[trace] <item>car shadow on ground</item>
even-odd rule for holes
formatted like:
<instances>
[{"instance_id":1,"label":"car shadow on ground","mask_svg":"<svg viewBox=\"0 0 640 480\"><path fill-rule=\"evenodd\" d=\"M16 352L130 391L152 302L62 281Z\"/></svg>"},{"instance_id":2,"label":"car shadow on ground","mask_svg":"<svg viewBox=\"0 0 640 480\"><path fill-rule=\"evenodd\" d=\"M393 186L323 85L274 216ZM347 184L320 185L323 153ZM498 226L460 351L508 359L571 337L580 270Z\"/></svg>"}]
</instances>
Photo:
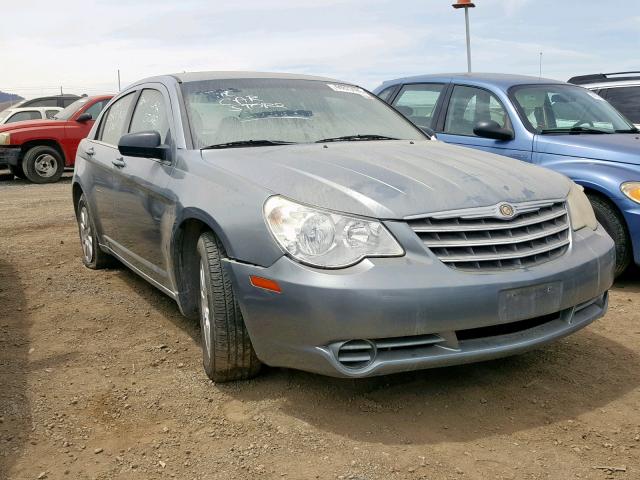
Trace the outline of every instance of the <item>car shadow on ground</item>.
<instances>
[{"instance_id":1,"label":"car shadow on ground","mask_svg":"<svg viewBox=\"0 0 640 480\"><path fill-rule=\"evenodd\" d=\"M7 185L32 185L32 183L26 180L13 176L9 170L4 170L0 169L0 184ZM73 171L66 170L63 175L59 181L65 183L69 183L73 176Z\"/></svg>"},{"instance_id":2,"label":"car shadow on ground","mask_svg":"<svg viewBox=\"0 0 640 480\"><path fill-rule=\"evenodd\" d=\"M594 326L546 347L522 355L481 363L355 380L333 378L292 370L266 367L258 378L250 381L216 385L212 387L258 411L262 408L261 403L266 400L271 414L276 415L283 424L309 424L321 430L354 440L392 445L411 444L434 444L447 441L461 442L481 439L493 435L509 434L569 420L591 412L606 415L607 405L640 386L640 354L611 339L596 333ZM122 266L122 279L148 303L155 306L158 312L187 333L197 345L201 342L198 323L182 316L175 303L132 272ZM616 288L640 288L640 278L629 276L616 283Z\"/></svg>"},{"instance_id":3,"label":"car shadow on ground","mask_svg":"<svg viewBox=\"0 0 640 480\"><path fill-rule=\"evenodd\" d=\"M31 406L27 395L29 360L29 337L30 321L26 312L26 303L18 274L12 266L0 259L0 478L9 478L9 472L26 442L31 428Z\"/></svg>"},{"instance_id":4,"label":"car shadow on ground","mask_svg":"<svg viewBox=\"0 0 640 480\"><path fill-rule=\"evenodd\" d=\"M268 398L281 400L281 413L328 432L359 441L392 444L463 442L475 440L491 435L503 435L573 419L583 414L599 410L604 414L608 404L640 386L640 357L636 352L591 331L586 330L558 343L523 355L481 363L356 380L333 379L291 370L271 369L254 381L236 385L216 385L223 391L242 401L258 401Z\"/></svg>"}]
</instances>

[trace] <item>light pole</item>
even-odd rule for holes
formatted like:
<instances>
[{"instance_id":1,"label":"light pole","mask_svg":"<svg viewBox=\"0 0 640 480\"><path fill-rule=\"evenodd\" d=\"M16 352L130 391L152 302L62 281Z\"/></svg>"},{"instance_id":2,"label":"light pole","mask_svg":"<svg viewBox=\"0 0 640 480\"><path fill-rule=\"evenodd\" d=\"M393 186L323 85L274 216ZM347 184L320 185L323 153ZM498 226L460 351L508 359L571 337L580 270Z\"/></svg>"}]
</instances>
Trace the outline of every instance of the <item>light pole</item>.
<instances>
[{"instance_id":1,"label":"light pole","mask_svg":"<svg viewBox=\"0 0 640 480\"><path fill-rule=\"evenodd\" d=\"M471 51L470 40L469 17L469 8L475 8L475 4L470 0L457 0L457 2L452 5L454 9L464 9L465 13L466 35L467 61L468 70L469 74L472 70L471 65Z\"/></svg>"}]
</instances>

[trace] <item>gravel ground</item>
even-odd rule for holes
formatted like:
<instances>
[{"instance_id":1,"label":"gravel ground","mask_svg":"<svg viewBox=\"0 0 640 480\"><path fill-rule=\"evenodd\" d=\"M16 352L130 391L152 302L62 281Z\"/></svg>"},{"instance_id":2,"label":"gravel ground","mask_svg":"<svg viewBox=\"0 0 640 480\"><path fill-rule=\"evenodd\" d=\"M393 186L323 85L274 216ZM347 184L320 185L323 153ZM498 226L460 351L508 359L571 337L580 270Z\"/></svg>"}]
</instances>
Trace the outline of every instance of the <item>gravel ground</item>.
<instances>
[{"instance_id":1,"label":"gravel ground","mask_svg":"<svg viewBox=\"0 0 640 480\"><path fill-rule=\"evenodd\" d=\"M375 479L640 479L640 274L632 272L614 286L608 316L584 330L549 347L517 357L472 365L355 381L332 379L291 370L268 369L256 380L234 384L212 384L201 369L198 325L181 317L176 304L125 268L97 272L83 268L71 200L69 175L56 185L38 186L0 176L0 479Z\"/></svg>"}]
</instances>

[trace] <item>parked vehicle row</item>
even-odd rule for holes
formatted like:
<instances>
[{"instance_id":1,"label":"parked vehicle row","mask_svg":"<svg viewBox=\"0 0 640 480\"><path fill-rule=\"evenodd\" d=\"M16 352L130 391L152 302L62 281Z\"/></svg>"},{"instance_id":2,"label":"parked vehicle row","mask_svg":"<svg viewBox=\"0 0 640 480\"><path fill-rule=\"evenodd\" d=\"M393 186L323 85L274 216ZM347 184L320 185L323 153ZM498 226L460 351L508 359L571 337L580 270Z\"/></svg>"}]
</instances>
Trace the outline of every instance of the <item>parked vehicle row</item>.
<instances>
[{"instance_id":1,"label":"parked vehicle row","mask_svg":"<svg viewBox=\"0 0 640 480\"><path fill-rule=\"evenodd\" d=\"M595 74L572 77L569 82L589 89L595 92L610 103L630 120L638 127L640 127L640 72L623 72L603 74Z\"/></svg>"},{"instance_id":2,"label":"parked vehicle row","mask_svg":"<svg viewBox=\"0 0 640 480\"><path fill-rule=\"evenodd\" d=\"M136 82L111 100L78 148L72 187L84 265L98 270L116 258L176 301L183 314L201 320L204 371L216 382L256 376L262 363L345 377L361 377L490 359L526 351L575 332L604 314L615 267L615 243L598 223L583 188L559 173L495 154L435 141L380 99L357 86L328 78L277 74L206 72L160 76ZM470 137L481 119L483 131L539 135L519 126L513 105L487 86L457 85L449 79L439 87L420 87L436 100L403 114L432 129L446 124ZM536 83L522 98L534 121L539 101L558 102L588 93L559 90L549 94ZM455 123L439 113L447 110L452 97ZM386 97L392 104L406 84L399 81L396 94Z\"/></svg>"},{"instance_id":3,"label":"parked vehicle row","mask_svg":"<svg viewBox=\"0 0 640 480\"><path fill-rule=\"evenodd\" d=\"M20 178L25 178L35 183L48 183L58 181L66 167L73 167L78 144L89 132L96 118L112 96L80 97L49 120L34 120L0 125L0 167L7 166L14 175Z\"/></svg>"},{"instance_id":4,"label":"parked vehicle row","mask_svg":"<svg viewBox=\"0 0 640 480\"><path fill-rule=\"evenodd\" d=\"M63 110L61 107L27 107L25 108L11 108L0 111L0 125L24 121L33 120L52 119L56 114Z\"/></svg>"},{"instance_id":5,"label":"parked vehicle row","mask_svg":"<svg viewBox=\"0 0 640 480\"><path fill-rule=\"evenodd\" d=\"M77 95L69 94L64 94L60 95L47 96L31 99L23 100L10 108L42 107L53 107L66 108L81 97Z\"/></svg>"},{"instance_id":6,"label":"parked vehicle row","mask_svg":"<svg viewBox=\"0 0 640 480\"><path fill-rule=\"evenodd\" d=\"M616 273L621 274L631 262L640 263L640 132L621 114L600 96L583 88L557 81L523 76L492 74L465 74L461 75L428 75L404 78L386 82L374 91L419 127L436 132L438 140L495 153L543 166L564 174L583 187L593 206L598 220L616 242L617 264Z\"/></svg>"}]
</instances>

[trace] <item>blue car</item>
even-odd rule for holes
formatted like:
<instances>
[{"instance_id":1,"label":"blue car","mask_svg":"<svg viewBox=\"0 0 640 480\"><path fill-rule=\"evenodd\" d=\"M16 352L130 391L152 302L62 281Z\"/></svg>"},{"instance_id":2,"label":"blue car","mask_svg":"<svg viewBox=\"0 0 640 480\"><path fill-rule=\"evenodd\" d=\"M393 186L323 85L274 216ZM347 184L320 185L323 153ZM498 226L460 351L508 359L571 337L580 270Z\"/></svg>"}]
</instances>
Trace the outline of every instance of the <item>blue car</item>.
<instances>
[{"instance_id":1,"label":"blue car","mask_svg":"<svg viewBox=\"0 0 640 480\"><path fill-rule=\"evenodd\" d=\"M616 274L621 274L633 260L640 266L640 131L612 106L596 94L583 88L557 81L524 76L474 73L413 76L385 82L373 92L426 132L435 132L439 140L503 155L550 168L564 174L583 186L593 206L598 220L615 241L617 257Z\"/></svg>"}]
</instances>

